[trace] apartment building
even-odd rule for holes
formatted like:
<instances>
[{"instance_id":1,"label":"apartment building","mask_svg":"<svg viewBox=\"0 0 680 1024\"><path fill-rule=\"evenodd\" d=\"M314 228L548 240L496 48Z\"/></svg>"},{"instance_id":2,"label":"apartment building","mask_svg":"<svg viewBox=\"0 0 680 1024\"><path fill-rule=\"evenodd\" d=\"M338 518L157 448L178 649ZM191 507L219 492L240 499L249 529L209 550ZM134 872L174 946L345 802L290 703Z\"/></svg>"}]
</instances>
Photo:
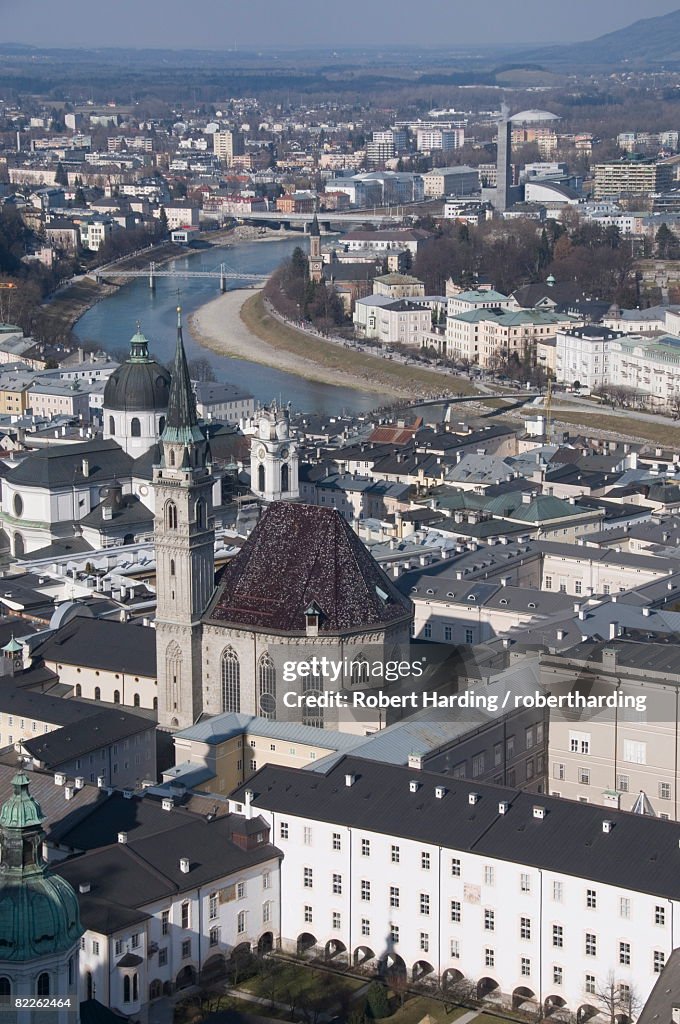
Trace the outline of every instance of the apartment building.
<instances>
[{"instance_id":1,"label":"apartment building","mask_svg":"<svg viewBox=\"0 0 680 1024\"><path fill-rule=\"evenodd\" d=\"M676 865L680 827L613 810L455 779L450 775L373 762L348 755L325 773L267 766L232 795L231 809L247 801L266 820L283 855L281 863L281 945L291 953L322 955L359 966L383 966L415 980L431 977L446 987L467 979L480 998L544 1013L559 1007L584 1017L598 1012L598 995L612 974L623 1003L631 991L644 1001L678 941Z\"/></svg>"},{"instance_id":2,"label":"apartment building","mask_svg":"<svg viewBox=\"0 0 680 1024\"><path fill-rule=\"evenodd\" d=\"M554 337L560 329L565 330L578 323L577 319L566 314L528 310L515 311L505 308L494 307L475 309L447 317L446 330L446 351L449 358L466 361L485 367L493 367L514 355L520 359L540 341Z\"/></svg>"},{"instance_id":3,"label":"apartment building","mask_svg":"<svg viewBox=\"0 0 680 1024\"><path fill-rule=\"evenodd\" d=\"M425 197L434 198L441 198L447 196L468 196L479 192L481 188L479 173L476 168L465 166L457 166L444 168L436 168L423 175L424 191Z\"/></svg>"},{"instance_id":4,"label":"apartment building","mask_svg":"<svg viewBox=\"0 0 680 1024\"><path fill-rule=\"evenodd\" d=\"M457 128L438 128L429 126L416 129L416 147L418 151L425 152L440 151L451 152L462 147L465 142L465 129L461 127Z\"/></svg>"},{"instance_id":5,"label":"apartment building","mask_svg":"<svg viewBox=\"0 0 680 1024\"><path fill-rule=\"evenodd\" d=\"M612 367L610 357L611 342L624 336L622 332L598 325L590 325L557 331L555 336L556 342L555 368L558 381L571 383L578 381L584 387L595 390L604 384L612 383Z\"/></svg>"},{"instance_id":6,"label":"apartment building","mask_svg":"<svg viewBox=\"0 0 680 1024\"><path fill-rule=\"evenodd\" d=\"M243 133L231 130L224 130L213 133L213 147L215 155L222 161L229 165L234 162L234 158L245 154L245 143Z\"/></svg>"},{"instance_id":7,"label":"apartment building","mask_svg":"<svg viewBox=\"0 0 680 1024\"><path fill-rule=\"evenodd\" d=\"M666 191L672 186L674 179L674 166L670 163L651 160L622 160L615 162L596 164L593 170L594 181L593 194L594 201L630 196L648 196L653 193Z\"/></svg>"}]
</instances>

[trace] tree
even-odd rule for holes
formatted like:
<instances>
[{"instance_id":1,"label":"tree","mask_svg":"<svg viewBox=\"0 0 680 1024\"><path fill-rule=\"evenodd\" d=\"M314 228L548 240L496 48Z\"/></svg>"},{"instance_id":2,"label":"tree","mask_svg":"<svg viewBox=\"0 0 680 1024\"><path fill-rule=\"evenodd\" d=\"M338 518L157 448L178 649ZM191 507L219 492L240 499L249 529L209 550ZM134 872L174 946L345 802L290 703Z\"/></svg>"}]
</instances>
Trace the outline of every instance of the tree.
<instances>
[{"instance_id":1,"label":"tree","mask_svg":"<svg viewBox=\"0 0 680 1024\"><path fill-rule=\"evenodd\" d=\"M55 184L62 186L68 186L68 177L66 172L60 160L56 166L55 175Z\"/></svg>"},{"instance_id":2,"label":"tree","mask_svg":"<svg viewBox=\"0 0 680 1024\"><path fill-rule=\"evenodd\" d=\"M207 358L203 357L197 357L189 362L188 366L190 377L194 380L201 382L215 382L217 379L212 366Z\"/></svg>"},{"instance_id":3,"label":"tree","mask_svg":"<svg viewBox=\"0 0 680 1024\"><path fill-rule=\"evenodd\" d=\"M663 259L677 259L680 253L679 250L678 240L674 232L673 233L664 222L659 228L655 236L656 250L658 258Z\"/></svg>"},{"instance_id":4,"label":"tree","mask_svg":"<svg viewBox=\"0 0 680 1024\"><path fill-rule=\"evenodd\" d=\"M159 232L162 238L166 237L168 233L168 220L166 211L165 207L161 206L159 217Z\"/></svg>"},{"instance_id":5,"label":"tree","mask_svg":"<svg viewBox=\"0 0 680 1024\"><path fill-rule=\"evenodd\" d=\"M621 1015L625 1015L629 1021L636 1017L642 1003L633 986L617 981L614 970L610 970L604 980L597 983L595 992L588 995L588 1000L593 1002L596 1007L600 1012L608 1017L610 1024L616 1024L617 1018Z\"/></svg>"},{"instance_id":6,"label":"tree","mask_svg":"<svg viewBox=\"0 0 680 1024\"><path fill-rule=\"evenodd\" d=\"M366 991L366 1004L368 1015L373 1019L377 1019L389 1016L390 1011L389 1003L385 986L379 982L373 982Z\"/></svg>"}]
</instances>

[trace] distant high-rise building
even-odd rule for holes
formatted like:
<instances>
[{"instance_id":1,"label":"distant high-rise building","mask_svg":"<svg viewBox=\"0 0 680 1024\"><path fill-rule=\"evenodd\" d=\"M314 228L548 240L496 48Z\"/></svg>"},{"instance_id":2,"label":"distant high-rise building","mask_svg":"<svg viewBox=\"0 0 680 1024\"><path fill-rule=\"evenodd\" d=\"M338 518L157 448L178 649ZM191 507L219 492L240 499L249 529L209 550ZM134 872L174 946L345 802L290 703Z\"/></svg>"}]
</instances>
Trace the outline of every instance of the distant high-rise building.
<instances>
[{"instance_id":1,"label":"distant high-rise building","mask_svg":"<svg viewBox=\"0 0 680 1024\"><path fill-rule=\"evenodd\" d=\"M227 164L233 163L234 157L243 156L245 153L245 143L243 133L231 130L214 132L213 139L214 151L216 156Z\"/></svg>"},{"instance_id":2,"label":"distant high-rise building","mask_svg":"<svg viewBox=\"0 0 680 1024\"><path fill-rule=\"evenodd\" d=\"M498 123L497 140L496 196L495 206L498 211L506 211L510 204L511 164L511 155L512 135L509 117L509 108L504 102L501 106L501 117Z\"/></svg>"}]
</instances>

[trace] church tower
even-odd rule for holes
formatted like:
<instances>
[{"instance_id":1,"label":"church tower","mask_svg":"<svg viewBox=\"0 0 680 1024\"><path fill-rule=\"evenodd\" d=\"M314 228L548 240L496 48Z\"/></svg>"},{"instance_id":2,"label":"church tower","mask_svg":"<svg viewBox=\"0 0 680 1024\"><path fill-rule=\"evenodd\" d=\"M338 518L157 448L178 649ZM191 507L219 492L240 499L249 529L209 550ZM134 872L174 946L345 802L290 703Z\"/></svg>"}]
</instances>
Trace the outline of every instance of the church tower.
<instances>
[{"instance_id":1,"label":"church tower","mask_svg":"<svg viewBox=\"0 0 680 1024\"><path fill-rule=\"evenodd\" d=\"M298 469L299 459L296 442L290 438L289 414L287 410L280 410L275 403L271 409L263 409L260 414L257 433L251 439L251 491L264 502L283 500L299 500Z\"/></svg>"},{"instance_id":2,"label":"church tower","mask_svg":"<svg viewBox=\"0 0 680 1024\"><path fill-rule=\"evenodd\" d=\"M310 280L317 283L322 280L323 272L323 260L321 255L320 242L320 230L317 216L315 213L311 226L309 236L310 240L309 267L309 274Z\"/></svg>"},{"instance_id":3,"label":"church tower","mask_svg":"<svg viewBox=\"0 0 680 1024\"><path fill-rule=\"evenodd\" d=\"M156 635L159 725L168 728L183 728L194 724L202 709L201 618L214 589L214 521L212 515L212 478L210 449L198 421L194 394L189 375L182 337L181 310L178 306L177 341L172 374L166 424L160 440L161 454L160 463L154 467L156 578L157 601Z\"/></svg>"}]
</instances>

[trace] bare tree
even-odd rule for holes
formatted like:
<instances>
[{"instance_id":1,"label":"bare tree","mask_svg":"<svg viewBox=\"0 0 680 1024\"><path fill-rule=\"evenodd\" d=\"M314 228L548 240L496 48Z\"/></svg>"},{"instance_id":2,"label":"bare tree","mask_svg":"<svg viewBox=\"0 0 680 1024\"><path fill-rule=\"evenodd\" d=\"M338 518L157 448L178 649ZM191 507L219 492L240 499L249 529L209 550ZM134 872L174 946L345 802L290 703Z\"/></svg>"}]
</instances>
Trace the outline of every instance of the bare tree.
<instances>
[{"instance_id":1,"label":"bare tree","mask_svg":"<svg viewBox=\"0 0 680 1024\"><path fill-rule=\"evenodd\" d=\"M616 1024L617 1018L624 1016L630 1021L636 1016L643 1003L632 985L618 981L614 971L610 970L605 978L596 984L595 993L588 993L588 998L600 1012L608 1017L610 1024Z\"/></svg>"}]
</instances>

